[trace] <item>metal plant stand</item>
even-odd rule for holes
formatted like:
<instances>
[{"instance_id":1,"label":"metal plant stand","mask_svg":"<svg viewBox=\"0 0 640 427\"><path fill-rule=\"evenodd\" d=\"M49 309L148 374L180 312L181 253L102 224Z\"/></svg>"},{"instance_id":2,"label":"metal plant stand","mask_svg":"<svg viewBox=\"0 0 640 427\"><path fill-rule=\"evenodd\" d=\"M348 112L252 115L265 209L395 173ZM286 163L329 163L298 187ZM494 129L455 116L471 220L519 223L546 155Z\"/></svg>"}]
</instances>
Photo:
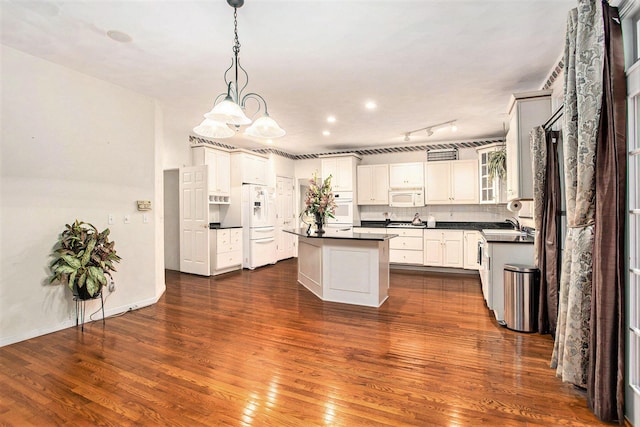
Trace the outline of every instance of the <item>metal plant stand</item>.
<instances>
[{"instance_id":1,"label":"metal plant stand","mask_svg":"<svg viewBox=\"0 0 640 427\"><path fill-rule=\"evenodd\" d=\"M87 301L96 299L100 298L101 302L101 306L102 314L103 325L105 324L104 301L102 291L88 299L82 298L78 295L74 294L73 299L75 301L76 311L76 326L81 325L81 330L84 331L85 315L85 305Z\"/></svg>"}]
</instances>

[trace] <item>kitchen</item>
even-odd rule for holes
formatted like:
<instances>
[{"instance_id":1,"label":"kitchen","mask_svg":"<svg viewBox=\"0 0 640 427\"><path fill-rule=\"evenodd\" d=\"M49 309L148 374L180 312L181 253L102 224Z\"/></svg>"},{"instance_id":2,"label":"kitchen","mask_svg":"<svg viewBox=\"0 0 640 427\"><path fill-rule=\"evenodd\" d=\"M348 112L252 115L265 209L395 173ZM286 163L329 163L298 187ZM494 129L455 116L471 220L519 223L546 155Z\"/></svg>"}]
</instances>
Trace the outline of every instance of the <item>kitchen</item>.
<instances>
[{"instance_id":1,"label":"kitchen","mask_svg":"<svg viewBox=\"0 0 640 427\"><path fill-rule=\"evenodd\" d=\"M318 167L312 171L324 177L331 175L338 208L335 217L327 220L326 229L352 229L356 233L400 233L399 239L391 239L390 261L393 268L420 268L435 271L471 273L488 270L489 261L479 262L478 252L483 230L496 228L511 229L515 227L504 220L520 214L519 210L508 211L506 201L507 176L488 180L487 164L478 165L478 161L488 158L485 154L504 149L504 142L477 143L475 148L454 148L418 152L431 162L420 162L379 164L381 158L399 158L395 156L366 156L349 153L321 156L313 161L301 161ZM225 200L220 204L209 204L213 228L242 227L244 221L245 263L236 258L236 268L253 268L276 263L277 259L274 239L259 250L263 260L258 263L246 263L251 257L247 236L253 232L246 216L251 210L258 217L270 211L270 227L275 226L275 218L281 214L275 211L275 205L281 206L272 188L270 197L264 199L264 208L256 207L252 201L246 210L247 198L238 191L260 183L266 195L269 189L268 182L275 182L272 171L270 179L262 177L268 172L261 172L258 181L254 176L258 167L242 168L242 163L233 158L257 157L262 159L261 165L269 166L269 159L239 150L231 150L231 171L251 170L252 176L243 178L237 171L230 181L230 190L225 193L235 193L235 200L242 199L242 205ZM216 144L194 137L192 146L195 162L204 164L208 153L224 152ZM434 230L426 230L423 243L423 229L397 228L392 230L387 227L406 224L417 215L420 226L444 229L451 240L441 247L442 234ZM530 235L527 239L513 239L524 244L523 255L513 255L509 262L533 263L533 239ZM489 308L494 311L498 321L503 323L502 290L495 290L496 297L485 295ZM442 165L452 175L451 190L455 197L441 199L438 190L449 185L442 182ZM544 121L551 110L551 91L544 91L541 98L544 106L537 120ZM301 212L303 208L293 206L288 211L290 224L303 225L293 212ZM493 268L497 288L502 288L501 265ZM217 257L203 246L201 257L204 263ZM372 187L381 194L380 200L373 200L365 192ZM481 201L481 182L493 189ZM296 256L295 246L280 259ZM369 180L371 170L375 170L375 186ZM215 230L211 230L210 244L216 241ZM425 177L432 176L430 185L425 185ZM291 180L304 184L307 179L299 178ZM212 199L222 195L205 192ZM301 205L301 200L289 200L291 204ZM212 265L210 271L217 275L216 267ZM484 288L489 286L485 273ZM209 165L219 165L213 158ZM373 164L363 164L363 157ZM528 219L524 214L521 219L525 224ZM275 231L286 235L282 230L291 226ZM413 234L414 238L407 238L406 234ZM196 271L181 269L186 272L197 273ZM408 195L410 200L401 199ZM209 167L209 177L213 174ZM294 194L300 194L299 188Z\"/></svg>"}]
</instances>

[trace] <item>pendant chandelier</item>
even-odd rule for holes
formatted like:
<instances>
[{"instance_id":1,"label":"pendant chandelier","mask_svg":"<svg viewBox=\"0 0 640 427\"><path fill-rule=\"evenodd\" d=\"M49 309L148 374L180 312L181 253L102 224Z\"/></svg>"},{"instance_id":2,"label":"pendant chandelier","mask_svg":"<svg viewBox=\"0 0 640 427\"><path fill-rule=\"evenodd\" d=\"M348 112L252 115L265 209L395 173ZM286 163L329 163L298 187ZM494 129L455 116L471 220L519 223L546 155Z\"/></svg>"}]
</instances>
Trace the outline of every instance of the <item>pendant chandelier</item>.
<instances>
[{"instance_id":1,"label":"pendant chandelier","mask_svg":"<svg viewBox=\"0 0 640 427\"><path fill-rule=\"evenodd\" d=\"M229 138L236 133L229 125L235 126L237 130L242 125L252 125L245 129L244 134L251 137L271 139L284 136L286 132L269 116L266 100L260 95L253 92L243 94L248 82L248 74L239 62L240 46L237 27L237 9L244 4L244 0L227 0L228 4L234 9L234 37L233 56L231 66L224 72L224 78L227 89L226 93L219 94L214 101L214 106L212 110L204 115L205 119L201 124L192 130L199 135L211 138ZM264 106L264 115L253 122L244 112L247 102L250 98L258 102L258 111ZM239 77L243 77L243 84L239 85ZM230 79L228 75L232 71L234 71Z\"/></svg>"}]
</instances>

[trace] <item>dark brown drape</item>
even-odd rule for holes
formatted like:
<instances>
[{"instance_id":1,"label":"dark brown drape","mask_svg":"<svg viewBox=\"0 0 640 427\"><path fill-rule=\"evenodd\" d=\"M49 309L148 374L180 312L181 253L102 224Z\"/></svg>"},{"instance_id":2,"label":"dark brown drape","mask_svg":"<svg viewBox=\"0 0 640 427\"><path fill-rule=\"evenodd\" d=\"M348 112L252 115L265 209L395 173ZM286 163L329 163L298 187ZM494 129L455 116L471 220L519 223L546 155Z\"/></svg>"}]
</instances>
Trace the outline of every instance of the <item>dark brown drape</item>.
<instances>
[{"instance_id":1,"label":"dark brown drape","mask_svg":"<svg viewBox=\"0 0 640 427\"><path fill-rule=\"evenodd\" d=\"M546 160L545 183L542 198L544 209L540 228L537 232L539 237L542 241L539 247L538 260L538 267L541 271L538 321L540 334L549 333L555 335L557 322L558 310L559 275L559 219L561 204L560 200L561 196L557 145L561 139L561 132L555 131L546 131L545 138L547 147L546 154Z\"/></svg>"},{"instance_id":2,"label":"dark brown drape","mask_svg":"<svg viewBox=\"0 0 640 427\"><path fill-rule=\"evenodd\" d=\"M605 39L602 110L596 148L596 172L595 234L593 254L593 276L589 343L588 402L595 415L604 421L623 423L624 417L624 352L625 332L624 328L625 244L626 192L626 87L621 26L617 8L610 7L607 2L602 1Z\"/></svg>"}]
</instances>

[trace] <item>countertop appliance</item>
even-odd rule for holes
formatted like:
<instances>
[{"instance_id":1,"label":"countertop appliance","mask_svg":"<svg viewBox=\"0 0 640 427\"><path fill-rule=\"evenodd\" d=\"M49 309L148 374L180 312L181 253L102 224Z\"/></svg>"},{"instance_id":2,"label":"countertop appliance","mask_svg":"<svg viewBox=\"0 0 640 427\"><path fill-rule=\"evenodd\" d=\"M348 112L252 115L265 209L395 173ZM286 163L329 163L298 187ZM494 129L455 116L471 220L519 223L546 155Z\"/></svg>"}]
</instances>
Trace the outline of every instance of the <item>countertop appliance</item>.
<instances>
[{"instance_id":1,"label":"countertop appliance","mask_svg":"<svg viewBox=\"0 0 640 427\"><path fill-rule=\"evenodd\" d=\"M243 268L253 269L269 264L277 263L276 254L275 207L275 191L265 186L250 184L245 184L242 188L243 238Z\"/></svg>"},{"instance_id":2,"label":"countertop appliance","mask_svg":"<svg viewBox=\"0 0 640 427\"><path fill-rule=\"evenodd\" d=\"M389 191L389 206L394 207L416 207L425 206L424 188L421 188L393 189Z\"/></svg>"}]
</instances>

